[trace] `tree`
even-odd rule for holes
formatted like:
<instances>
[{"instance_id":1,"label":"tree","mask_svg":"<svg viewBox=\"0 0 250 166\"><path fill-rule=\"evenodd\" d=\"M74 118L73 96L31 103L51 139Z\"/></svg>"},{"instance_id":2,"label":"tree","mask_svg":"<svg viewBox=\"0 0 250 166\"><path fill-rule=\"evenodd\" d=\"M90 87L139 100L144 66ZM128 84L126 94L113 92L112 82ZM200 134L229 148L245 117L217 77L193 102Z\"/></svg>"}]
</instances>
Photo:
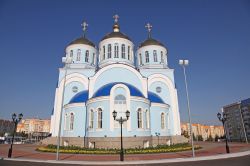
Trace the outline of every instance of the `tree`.
<instances>
[{"instance_id":1,"label":"tree","mask_svg":"<svg viewBox=\"0 0 250 166\"><path fill-rule=\"evenodd\" d=\"M202 135L198 135L197 138L198 136L198 141L203 141L203 139Z\"/></svg>"},{"instance_id":2,"label":"tree","mask_svg":"<svg viewBox=\"0 0 250 166\"><path fill-rule=\"evenodd\" d=\"M213 141L213 139L211 135L212 134L210 134L207 140L208 141Z\"/></svg>"},{"instance_id":3,"label":"tree","mask_svg":"<svg viewBox=\"0 0 250 166\"><path fill-rule=\"evenodd\" d=\"M218 142L219 137L216 133L215 137L215 141Z\"/></svg>"},{"instance_id":4,"label":"tree","mask_svg":"<svg viewBox=\"0 0 250 166\"><path fill-rule=\"evenodd\" d=\"M197 140L194 134L193 132L193 140Z\"/></svg>"},{"instance_id":5,"label":"tree","mask_svg":"<svg viewBox=\"0 0 250 166\"><path fill-rule=\"evenodd\" d=\"M189 135L187 131L183 131L182 134L184 137L189 138Z\"/></svg>"}]
</instances>

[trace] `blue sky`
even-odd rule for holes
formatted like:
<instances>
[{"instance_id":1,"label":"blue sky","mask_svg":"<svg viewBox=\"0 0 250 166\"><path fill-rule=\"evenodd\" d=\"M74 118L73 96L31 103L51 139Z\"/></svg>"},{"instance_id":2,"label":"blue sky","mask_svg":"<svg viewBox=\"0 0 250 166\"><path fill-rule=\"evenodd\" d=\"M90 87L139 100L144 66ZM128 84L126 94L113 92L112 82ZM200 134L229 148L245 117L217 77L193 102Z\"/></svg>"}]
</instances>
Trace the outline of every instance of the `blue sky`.
<instances>
[{"instance_id":1,"label":"blue sky","mask_svg":"<svg viewBox=\"0 0 250 166\"><path fill-rule=\"evenodd\" d=\"M70 0L66 1L58 0L29 0L16 1L10 0L6 1L0 0L0 55L1 59L0 72L1 79L0 88L0 119L10 119L11 113L23 113L25 118L34 117L49 118L53 106L55 89L58 77L58 68L62 66L61 59L64 54L64 50L68 43L82 34L80 25L83 19L88 21L89 26L87 35L90 40L97 44L104 35L112 30L113 21L112 16L117 13L120 17L119 21L122 31L130 37L137 47L147 36L144 26L149 21L153 26L152 36L165 44L169 52L168 56L169 66L175 69L175 78L178 91L181 120L187 122L187 109L182 68L178 64L178 59L190 59L190 65L187 69L192 119L193 121L208 124L219 124L216 114L223 105L250 97L250 78L249 74L250 68L250 1L242 0L172 0L137 1L133 0L97 1Z\"/></svg>"}]
</instances>

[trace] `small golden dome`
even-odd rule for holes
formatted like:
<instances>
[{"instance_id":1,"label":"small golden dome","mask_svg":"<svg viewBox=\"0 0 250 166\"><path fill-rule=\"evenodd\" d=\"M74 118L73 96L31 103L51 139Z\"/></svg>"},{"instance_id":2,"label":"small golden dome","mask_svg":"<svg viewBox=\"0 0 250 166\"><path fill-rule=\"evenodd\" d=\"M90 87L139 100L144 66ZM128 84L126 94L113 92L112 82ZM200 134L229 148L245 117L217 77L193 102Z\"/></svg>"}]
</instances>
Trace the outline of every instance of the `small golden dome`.
<instances>
[{"instance_id":1,"label":"small golden dome","mask_svg":"<svg viewBox=\"0 0 250 166\"><path fill-rule=\"evenodd\" d=\"M120 28L118 23L115 23L113 26L113 31L115 32L119 32Z\"/></svg>"}]
</instances>

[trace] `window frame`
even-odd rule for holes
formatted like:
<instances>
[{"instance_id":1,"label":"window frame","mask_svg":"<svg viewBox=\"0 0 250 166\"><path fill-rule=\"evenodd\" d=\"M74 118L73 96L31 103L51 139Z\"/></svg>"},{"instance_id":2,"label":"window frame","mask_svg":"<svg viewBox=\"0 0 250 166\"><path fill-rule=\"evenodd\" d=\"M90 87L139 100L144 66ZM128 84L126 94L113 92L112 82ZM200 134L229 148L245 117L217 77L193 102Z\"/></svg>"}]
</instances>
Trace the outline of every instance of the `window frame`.
<instances>
[{"instance_id":1,"label":"window frame","mask_svg":"<svg viewBox=\"0 0 250 166\"><path fill-rule=\"evenodd\" d=\"M122 44L121 48L122 54L122 58L125 59L125 44Z\"/></svg>"},{"instance_id":2,"label":"window frame","mask_svg":"<svg viewBox=\"0 0 250 166\"><path fill-rule=\"evenodd\" d=\"M165 125L165 113L162 112L161 115L161 129L165 129L166 128Z\"/></svg>"},{"instance_id":3,"label":"window frame","mask_svg":"<svg viewBox=\"0 0 250 166\"><path fill-rule=\"evenodd\" d=\"M143 127L143 120L142 117L143 119L142 114L142 110L140 107L137 111L137 127L138 129L142 129Z\"/></svg>"},{"instance_id":4,"label":"window frame","mask_svg":"<svg viewBox=\"0 0 250 166\"><path fill-rule=\"evenodd\" d=\"M148 63L149 63L149 52L147 51L145 51L145 62Z\"/></svg>"},{"instance_id":5,"label":"window frame","mask_svg":"<svg viewBox=\"0 0 250 166\"><path fill-rule=\"evenodd\" d=\"M154 62L158 62L157 53L157 51L155 50L153 50L153 54Z\"/></svg>"},{"instance_id":6,"label":"window frame","mask_svg":"<svg viewBox=\"0 0 250 166\"><path fill-rule=\"evenodd\" d=\"M128 46L128 60L130 60L130 46Z\"/></svg>"},{"instance_id":7,"label":"window frame","mask_svg":"<svg viewBox=\"0 0 250 166\"><path fill-rule=\"evenodd\" d=\"M81 59L80 55L81 57L81 49L79 49L78 48L77 53L76 61L80 61Z\"/></svg>"},{"instance_id":8,"label":"window frame","mask_svg":"<svg viewBox=\"0 0 250 166\"><path fill-rule=\"evenodd\" d=\"M70 116L69 121L69 130L71 130L71 132L74 128L74 118L75 120L74 114L75 113L71 112L69 118Z\"/></svg>"},{"instance_id":9,"label":"window frame","mask_svg":"<svg viewBox=\"0 0 250 166\"><path fill-rule=\"evenodd\" d=\"M146 110L146 128L149 129L150 129L150 114L149 110Z\"/></svg>"},{"instance_id":10,"label":"window frame","mask_svg":"<svg viewBox=\"0 0 250 166\"><path fill-rule=\"evenodd\" d=\"M89 62L89 50L86 50L85 55L85 62Z\"/></svg>"},{"instance_id":11,"label":"window frame","mask_svg":"<svg viewBox=\"0 0 250 166\"><path fill-rule=\"evenodd\" d=\"M70 50L70 56L72 59L73 55L73 50Z\"/></svg>"},{"instance_id":12,"label":"window frame","mask_svg":"<svg viewBox=\"0 0 250 166\"><path fill-rule=\"evenodd\" d=\"M163 51L161 51L161 63L164 63L164 60Z\"/></svg>"},{"instance_id":13,"label":"window frame","mask_svg":"<svg viewBox=\"0 0 250 166\"><path fill-rule=\"evenodd\" d=\"M89 113L89 129L93 129L94 127L94 111L92 108Z\"/></svg>"},{"instance_id":14,"label":"window frame","mask_svg":"<svg viewBox=\"0 0 250 166\"><path fill-rule=\"evenodd\" d=\"M119 47L118 43L115 43L114 48L114 58L119 58Z\"/></svg>"},{"instance_id":15,"label":"window frame","mask_svg":"<svg viewBox=\"0 0 250 166\"><path fill-rule=\"evenodd\" d=\"M103 110L100 108L98 108L97 111L97 117L98 115L97 122L97 127L98 129L102 129L103 127Z\"/></svg>"},{"instance_id":16,"label":"window frame","mask_svg":"<svg viewBox=\"0 0 250 166\"><path fill-rule=\"evenodd\" d=\"M111 58L112 48L111 44L108 44L108 58Z\"/></svg>"},{"instance_id":17,"label":"window frame","mask_svg":"<svg viewBox=\"0 0 250 166\"><path fill-rule=\"evenodd\" d=\"M103 46L103 60L105 60L105 46Z\"/></svg>"},{"instance_id":18,"label":"window frame","mask_svg":"<svg viewBox=\"0 0 250 166\"><path fill-rule=\"evenodd\" d=\"M139 60L141 66L142 64L142 55L143 54L139 53Z\"/></svg>"}]
</instances>

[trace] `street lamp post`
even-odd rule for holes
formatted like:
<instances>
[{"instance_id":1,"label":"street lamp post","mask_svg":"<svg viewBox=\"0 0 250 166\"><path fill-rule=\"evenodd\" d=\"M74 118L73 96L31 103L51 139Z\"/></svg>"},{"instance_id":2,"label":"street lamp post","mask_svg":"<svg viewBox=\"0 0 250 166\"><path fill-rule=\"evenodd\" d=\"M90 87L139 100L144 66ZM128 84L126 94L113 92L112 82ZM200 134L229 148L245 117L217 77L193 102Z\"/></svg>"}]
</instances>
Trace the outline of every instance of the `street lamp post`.
<instances>
[{"instance_id":1,"label":"street lamp post","mask_svg":"<svg viewBox=\"0 0 250 166\"><path fill-rule=\"evenodd\" d=\"M193 137L192 124L191 120L190 105L189 99L188 88L186 76L185 65L186 67L189 63L189 61L187 60L179 60L179 66L180 64L183 68L185 83L186 92L187 102L188 110L189 120L190 134L192 149L192 156L195 157L195 154L193 141Z\"/></svg>"},{"instance_id":2,"label":"street lamp post","mask_svg":"<svg viewBox=\"0 0 250 166\"><path fill-rule=\"evenodd\" d=\"M68 64L72 63L72 58L70 57L63 57L62 60L63 63L65 63L65 72L63 85L62 96L61 110L60 114L59 125L58 131L57 142L56 160L59 160L59 151L60 145L61 129L62 118L64 103L64 98L65 86L66 82L67 70Z\"/></svg>"},{"instance_id":3,"label":"street lamp post","mask_svg":"<svg viewBox=\"0 0 250 166\"><path fill-rule=\"evenodd\" d=\"M120 123L121 131L121 144L120 157L120 161L124 161L124 156L123 143L122 128L123 122L127 121L129 119L130 113L127 109L126 114L126 119L123 119L122 116L118 119L116 119L117 115L117 113L115 110L112 112L114 120L118 121Z\"/></svg>"},{"instance_id":4,"label":"street lamp post","mask_svg":"<svg viewBox=\"0 0 250 166\"><path fill-rule=\"evenodd\" d=\"M8 158L11 158L12 154L12 150L14 138L17 126L17 125L21 120L23 116L23 115L21 112L18 116L17 118L17 116L14 112L12 115L12 119L14 123L14 129L12 138L11 145L8 152Z\"/></svg>"},{"instance_id":5,"label":"street lamp post","mask_svg":"<svg viewBox=\"0 0 250 166\"><path fill-rule=\"evenodd\" d=\"M227 135L225 127L225 123L227 119L226 116L225 112L224 114L223 112L221 117L221 113L218 113L217 115L218 119L222 122L225 136L226 142L226 152L229 153L230 153L230 152L228 144Z\"/></svg>"},{"instance_id":6,"label":"street lamp post","mask_svg":"<svg viewBox=\"0 0 250 166\"><path fill-rule=\"evenodd\" d=\"M158 147L159 145L159 139L160 133L156 132L155 133L156 137L157 135L158 141Z\"/></svg>"}]
</instances>

